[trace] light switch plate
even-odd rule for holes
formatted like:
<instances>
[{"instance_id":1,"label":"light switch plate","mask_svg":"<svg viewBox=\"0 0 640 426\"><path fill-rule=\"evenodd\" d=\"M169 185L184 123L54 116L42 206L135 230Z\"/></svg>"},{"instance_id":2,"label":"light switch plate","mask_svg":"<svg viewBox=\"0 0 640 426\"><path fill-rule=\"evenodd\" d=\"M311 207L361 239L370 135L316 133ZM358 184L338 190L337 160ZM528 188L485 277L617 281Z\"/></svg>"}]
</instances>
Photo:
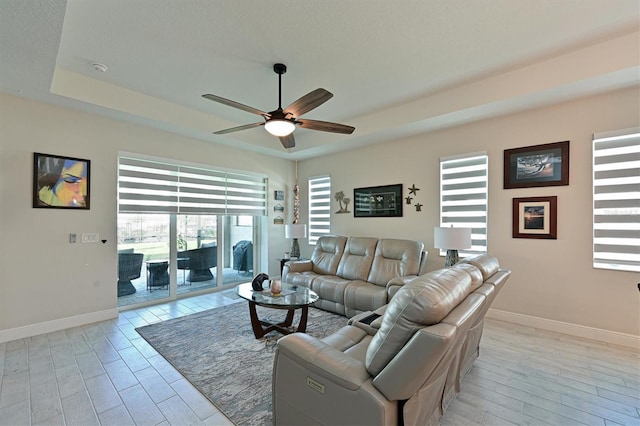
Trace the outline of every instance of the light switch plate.
<instances>
[{"instance_id":1,"label":"light switch plate","mask_svg":"<svg viewBox=\"0 0 640 426\"><path fill-rule=\"evenodd\" d=\"M97 243L99 240L99 234L97 233L82 233L82 243Z\"/></svg>"}]
</instances>

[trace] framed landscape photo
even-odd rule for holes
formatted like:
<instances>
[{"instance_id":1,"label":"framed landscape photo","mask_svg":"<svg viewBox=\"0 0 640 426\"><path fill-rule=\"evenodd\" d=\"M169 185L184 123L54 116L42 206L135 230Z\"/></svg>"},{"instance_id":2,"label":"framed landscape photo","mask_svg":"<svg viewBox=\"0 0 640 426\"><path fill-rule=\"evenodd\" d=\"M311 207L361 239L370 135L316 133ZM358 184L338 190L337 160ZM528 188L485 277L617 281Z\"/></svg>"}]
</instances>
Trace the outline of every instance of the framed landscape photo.
<instances>
[{"instance_id":1,"label":"framed landscape photo","mask_svg":"<svg viewBox=\"0 0 640 426\"><path fill-rule=\"evenodd\" d=\"M71 157L38 153L34 153L33 182L33 208L88 209L90 208L90 160Z\"/></svg>"},{"instance_id":2,"label":"framed landscape photo","mask_svg":"<svg viewBox=\"0 0 640 426\"><path fill-rule=\"evenodd\" d=\"M557 196L548 196L545 197L514 198L513 203L512 238L557 239Z\"/></svg>"},{"instance_id":3,"label":"framed landscape photo","mask_svg":"<svg viewBox=\"0 0 640 426\"><path fill-rule=\"evenodd\" d=\"M354 189L354 217L401 217L403 214L402 184L391 185L361 188Z\"/></svg>"},{"instance_id":4,"label":"framed landscape photo","mask_svg":"<svg viewBox=\"0 0 640 426\"><path fill-rule=\"evenodd\" d=\"M569 185L569 141L558 142L526 147L504 150L504 189Z\"/></svg>"}]
</instances>

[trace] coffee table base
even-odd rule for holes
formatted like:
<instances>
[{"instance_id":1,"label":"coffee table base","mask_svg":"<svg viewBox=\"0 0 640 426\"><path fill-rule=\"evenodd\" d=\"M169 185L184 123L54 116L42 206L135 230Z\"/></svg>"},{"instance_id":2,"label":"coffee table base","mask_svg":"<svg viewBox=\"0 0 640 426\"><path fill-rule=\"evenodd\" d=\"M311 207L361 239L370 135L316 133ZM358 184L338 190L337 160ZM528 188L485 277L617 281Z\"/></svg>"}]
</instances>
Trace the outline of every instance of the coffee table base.
<instances>
[{"instance_id":1,"label":"coffee table base","mask_svg":"<svg viewBox=\"0 0 640 426\"><path fill-rule=\"evenodd\" d=\"M308 311L308 306L304 306L299 309L302 309L299 323L295 330L290 329L292 324L294 315L296 308L285 309L288 311L284 321L279 323L274 323L259 319L257 313L255 302L249 301L249 309L252 327L256 339L262 338L266 334L275 330L286 335L295 332L305 332L307 323Z\"/></svg>"}]
</instances>

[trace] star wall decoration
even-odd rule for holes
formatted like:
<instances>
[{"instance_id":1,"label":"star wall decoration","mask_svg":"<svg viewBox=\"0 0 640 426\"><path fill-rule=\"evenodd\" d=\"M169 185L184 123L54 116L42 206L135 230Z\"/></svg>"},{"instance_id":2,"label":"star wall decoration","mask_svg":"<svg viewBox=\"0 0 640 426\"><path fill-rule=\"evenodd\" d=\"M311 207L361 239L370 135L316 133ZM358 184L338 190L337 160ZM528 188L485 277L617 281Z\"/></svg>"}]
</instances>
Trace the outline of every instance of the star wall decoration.
<instances>
[{"instance_id":1,"label":"star wall decoration","mask_svg":"<svg viewBox=\"0 0 640 426\"><path fill-rule=\"evenodd\" d=\"M406 204L411 205L415 197L410 196L412 195L417 196L417 191L421 190L414 185L416 184L412 184L411 187L408 187L409 195L405 197ZM416 212L421 212L423 204L416 202L414 205Z\"/></svg>"}]
</instances>

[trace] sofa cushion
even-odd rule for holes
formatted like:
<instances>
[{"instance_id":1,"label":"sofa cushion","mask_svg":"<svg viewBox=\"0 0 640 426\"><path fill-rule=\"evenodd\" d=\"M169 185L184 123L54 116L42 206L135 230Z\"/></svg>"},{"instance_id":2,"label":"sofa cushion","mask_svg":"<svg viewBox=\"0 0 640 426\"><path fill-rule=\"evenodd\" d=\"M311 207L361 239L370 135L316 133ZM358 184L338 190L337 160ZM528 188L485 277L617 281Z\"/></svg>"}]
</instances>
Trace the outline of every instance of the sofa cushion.
<instances>
[{"instance_id":1,"label":"sofa cushion","mask_svg":"<svg viewBox=\"0 0 640 426\"><path fill-rule=\"evenodd\" d=\"M468 263L478 268L481 272L484 280L485 280L494 274L499 270L499 263L497 258L486 254L465 258L459 262L462 263Z\"/></svg>"},{"instance_id":2,"label":"sofa cushion","mask_svg":"<svg viewBox=\"0 0 640 426\"><path fill-rule=\"evenodd\" d=\"M409 275L417 275L419 270L421 255L423 248L423 243L418 241L393 239L380 239L377 244L375 254L367 281L378 285L385 286L392 278Z\"/></svg>"},{"instance_id":3,"label":"sofa cushion","mask_svg":"<svg viewBox=\"0 0 640 426\"><path fill-rule=\"evenodd\" d=\"M364 281L359 280L350 282L345 291L344 299L346 316L351 317L362 312L374 310L387 303L387 292L385 287L372 284Z\"/></svg>"},{"instance_id":4,"label":"sofa cushion","mask_svg":"<svg viewBox=\"0 0 640 426\"><path fill-rule=\"evenodd\" d=\"M292 272L287 275L287 283L293 285L301 286L311 288L313 281L318 277L323 275L310 271L306 271L304 272Z\"/></svg>"},{"instance_id":5,"label":"sofa cushion","mask_svg":"<svg viewBox=\"0 0 640 426\"><path fill-rule=\"evenodd\" d=\"M470 263L460 263L460 262L453 266L457 269L463 270L468 273L471 277L472 281L471 282L470 292L472 292L479 288L484 282L482 271L475 266Z\"/></svg>"},{"instance_id":6,"label":"sofa cushion","mask_svg":"<svg viewBox=\"0 0 640 426\"><path fill-rule=\"evenodd\" d=\"M346 279L353 280L366 280L369 274L375 253L376 247L378 242L378 238L358 237L349 237L345 246L344 252L338 266L337 275Z\"/></svg>"},{"instance_id":7,"label":"sofa cushion","mask_svg":"<svg viewBox=\"0 0 640 426\"><path fill-rule=\"evenodd\" d=\"M335 332L321 339L322 341L343 352L360 343L364 338L368 336L366 332L356 327L347 325ZM363 362L364 357L360 358ZM364 342L368 345L368 341Z\"/></svg>"},{"instance_id":8,"label":"sofa cushion","mask_svg":"<svg viewBox=\"0 0 640 426\"><path fill-rule=\"evenodd\" d=\"M345 315L345 302L344 298L345 288L352 282L334 275L319 275L312 281L311 288L320 297L314 304L316 307L343 315Z\"/></svg>"},{"instance_id":9,"label":"sofa cushion","mask_svg":"<svg viewBox=\"0 0 640 426\"><path fill-rule=\"evenodd\" d=\"M449 268L431 272L419 277L402 287L390 301L383 316L379 331L375 334L367 351L366 360L366 367L373 376L377 375L407 342L417 330L425 326L438 323L468 295L471 284L471 277L465 270Z\"/></svg>"},{"instance_id":10,"label":"sofa cushion","mask_svg":"<svg viewBox=\"0 0 640 426\"><path fill-rule=\"evenodd\" d=\"M347 238L343 236L322 236L317 242L311 257L313 272L325 275L336 275L338 266L346 244Z\"/></svg>"}]
</instances>

